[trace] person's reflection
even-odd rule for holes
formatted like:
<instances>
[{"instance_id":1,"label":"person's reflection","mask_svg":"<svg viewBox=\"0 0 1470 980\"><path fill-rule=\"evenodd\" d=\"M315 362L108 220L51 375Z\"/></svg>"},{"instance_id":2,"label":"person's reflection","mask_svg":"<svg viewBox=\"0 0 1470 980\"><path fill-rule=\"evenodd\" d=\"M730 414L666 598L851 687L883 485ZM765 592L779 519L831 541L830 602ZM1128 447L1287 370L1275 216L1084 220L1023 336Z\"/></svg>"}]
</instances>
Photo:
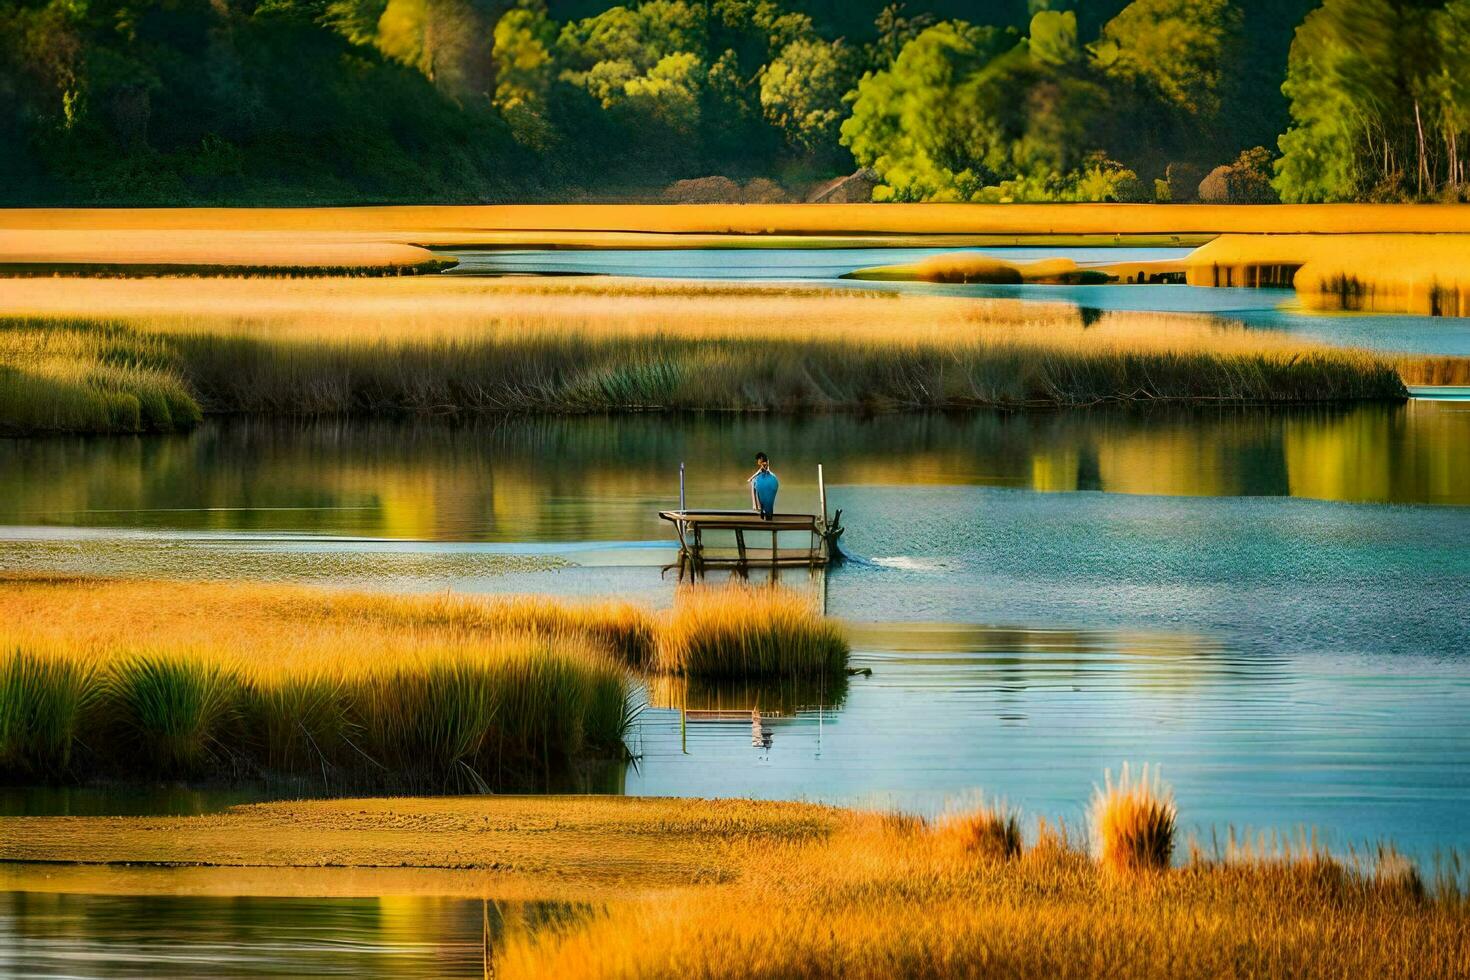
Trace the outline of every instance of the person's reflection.
<instances>
[{"instance_id":1,"label":"person's reflection","mask_svg":"<svg viewBox=\"0 0 1470 980\"><path fill-rule=\"evenodd\" d=\"M767 749L771 747L774 733L764 727L758 707L752 710L751 720L752 728L752 747Z\"/></svg>"}]
</instances>

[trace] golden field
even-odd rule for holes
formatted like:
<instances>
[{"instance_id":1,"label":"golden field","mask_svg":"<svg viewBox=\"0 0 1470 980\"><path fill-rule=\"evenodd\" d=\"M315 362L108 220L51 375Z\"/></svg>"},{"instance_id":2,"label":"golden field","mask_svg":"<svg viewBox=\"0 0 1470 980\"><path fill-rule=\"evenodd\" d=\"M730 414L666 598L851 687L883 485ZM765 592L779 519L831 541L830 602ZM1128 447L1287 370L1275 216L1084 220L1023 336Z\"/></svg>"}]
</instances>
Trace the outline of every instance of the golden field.
<instances>
[{"instance_id":1,"label":"golden field","mask_svg":"<svg viewBox=\"0 0 1470 980\"><path fill-rule=\"evenodd\" d=\"M1120 314L1084 321L1073 308L1008 301L745 284L685 284L616 279L516 281L430 278L75 280L61 290L45 279L9 280L0 298L0 423L17 431L118 431L178 427L171 404L186 394L204 412L290 415L688 410L753 411L875 410L1082 405L1111 401L1341 402L1405 397L1397 367L1379 355L1322 346L1187 315Z\"/></svg>"},{"instance_id":2,"label":"golden field","mask_svg":"<svg viewBox=\"0 0 1470 980\"><path fill-rule=\"evenodd\" d=\"M486 960L495 977L976 977L1214 976L1456 977L1470 968L1470 907L1452 878L1423 873L1390 849L1335 857L1308 840L1228 835L1217 847L1182 841L1174 866L1120 864L1107 858L1140 834L1128 797L1169 810L1167 790L1145 781L1095 791L1092 823L1082 833L1043 823L1022 834L1018 812L1001 807L964 808L936 819L793 803L576 797L341 800L260 804L200 817L0 817L0 883L29 890L238 895L449 895L498 900L554 900L590 903L592 908L557 925L509 932Z\"/></svg>"},{"instance_id":3,"label":"golden field","mask_svg":"<svg viewBox=\"0 0 1470 980\"><path fill-rule=\"evenodd\" d=\"M1316 307L1457 315L1469 311L1465 236L1470 236L1470 205L1151 205L1145 204L931 205L525 205L332 208L0 209L0 270L14 274L148 275L161 273L390 275L436 271L453 261L437 257L429 248L567 247L576 248L1089 245L1201 247L1187 262L1192 285L1291 283L1290 275L1262 278L1261 268L1311 266L1297 284L1305 302ZM1180 271L1172 264L1156 270L1120 267L1102 271L1121 280ZM865 278L928 278L930 272L905 270ZM1027 281L1058 281L1058 276L1037 274Z\"/></svg>"},{"instance_id":4,"label":"golden field","mask_svg":"<svg viewBox=\"0 0 1470 980\"><path fill-rule=\"evenodd\" d=\"M1005 204L853 204L533 205L347 207L343 208L254 208L0 209L0 234L30 231L316 231L375 234L391 240L424 244L477 244L482 233L571 232L732 235L1110 235L1324 233L1470 233L1470 206L1375 204L1302 205Z\"/></svg>"},{"instance_id":5,"label":"golden field","mask_svg":"<svg viewBox=\"0 0 1470 980\"><path fill-rule=\"evenodd\" d=\"M741 678L841 675L849 649L841 631L801 597L776 588L684 588L671 611L658 616L626 603L569 604L534 596L510 598L369 595L257 584L125 581L13 576L0 581L0 778L47 782L94 775L250 778L279 775L320 776L321 786L375 784L470 790L519 783L587 757L623 758L635 669L682 675Z\"/></svg>"}]
</instances>

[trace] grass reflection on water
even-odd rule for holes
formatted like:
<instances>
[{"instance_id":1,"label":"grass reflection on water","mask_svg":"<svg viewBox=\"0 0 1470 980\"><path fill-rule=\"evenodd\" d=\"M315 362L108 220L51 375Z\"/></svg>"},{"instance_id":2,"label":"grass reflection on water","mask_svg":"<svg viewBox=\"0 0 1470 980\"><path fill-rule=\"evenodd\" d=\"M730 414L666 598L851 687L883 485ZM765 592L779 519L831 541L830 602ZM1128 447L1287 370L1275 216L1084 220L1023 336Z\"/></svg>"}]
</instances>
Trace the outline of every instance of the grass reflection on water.
<instances>
[{"instance_id":1,"label":"grass reflection on water","mask_svg":"<svg viewBox=\"0 0 1470 980\"><path fill-rule=\"evenodd\" d=\"M1410 402L1404 405L1367 405L1349 409L1263 410L1121 410L1012 414L771 417L756 416L539 418L460 426L419 423L214 421L189 436L0 440L0 522L228 531L300 532L392 538L510 542L648 540L666 537L654 511L675 497L678 462L688 462L690 498L708 506L740 506L749 455L762 448L775 458L787 500L814 497L815 462L823 462L834 483L873 485L986 485L1052 491L1095 490L1118 493L1197 496L1284 495L1350 502L1470 505L1470 410L1455 403Z\"/></svg>"},{"instance_id":2,"label":"grass reflection on water","mask_svg":"<svg viewBox=\"0 0 1470 980\"><path fill-rule=\"evenodd\" d=\"M583 912L562 903L488 902L418 897L330 899L102 895L0 892L0 974L29 976L118 977L349 976L353 977L484 976L486 941L492 949L507 932L527 932L570 920Z\"/></svg>"}]
</instances>

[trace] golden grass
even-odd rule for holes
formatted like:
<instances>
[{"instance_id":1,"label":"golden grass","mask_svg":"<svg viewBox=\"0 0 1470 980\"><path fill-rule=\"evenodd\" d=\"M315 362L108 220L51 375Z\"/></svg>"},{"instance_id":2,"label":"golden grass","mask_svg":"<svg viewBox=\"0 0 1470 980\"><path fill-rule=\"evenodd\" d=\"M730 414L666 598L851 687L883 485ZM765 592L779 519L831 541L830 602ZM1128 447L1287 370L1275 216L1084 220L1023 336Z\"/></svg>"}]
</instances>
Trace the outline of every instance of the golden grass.
<instances>
[{"instance_id":1,"label":"golden grass","mask_svg":"<svg viewBox=\"0 0 1470 980\"><path fill-rule=\"evenodd\" d=\"M1333 976L1458 977L1470 963L1470 915L1458 889L1443 886L1433 896L1408 891L1372 866L1345 864L1320 851L1311 860L1282 861L1277 855L1203 859L1149 876L1113 874L1045 826L1031 847L1012 850L956 848L954 824L858 813L824 837L787 845L750 847L742 855L737 878L727 885L614 906L600 916L545 933L509 937L494 966L498 977L857 977ZM990 827L993 818L984 812L975 822Z\"/></svg>"},{"instance_id":2,"label":"golden grass","mask_svg":"<svg viewBox=\"0 0 1470 980\"><path fill-rule=\"evenodd\" d=\"M780 676L829 676L843 672L850 648L842 630L835 622L822 616L811 597L787 590L773 590L768 587L734 584L714 589L702 585L682 588L658 642L657 662L661 671L713 679Z\"/></svg>"},{"instance_id":3,"label":"golden grass","mask_svg":"<svg viewBox=\"0 0 1470 980\"><path fill-rule=\"evenodd\" d=\"M376 236L335 231L318 232L302 231L103 229L70 230L54 229L0 230L0 271L15 273L110 275L197 274L215 275L248 272L330 275L391 275L433 272L455 264L421 247Z\"/></svg>"},{"instance_id":4,"label":"golden grass","mask_svg":"<svg viewBox=\"0 0 1470 980\"><path fill-rule=\"evenodd\" d=\"M1200 316L1113 314L1086 326L1072 308L989 300L734 284L698 285L619 280L517 282L461 279L224 280L82 280L63 291L36 280L11 280L0 299L10 349L104 346L134 358L158 346L206 411L293 414L676 410L874 410L1093 404L1100 401L1321 402L1401 398L1404 390L1392 366L1380 356L1304 343L1289 336L1222 326Z\"/></svg>"},{"instance_id":5,"label":"golden grass","mask_svg":"<svg viewBox=\"0 0 1470 980\"><path fill-rule=\"evenodd\" d=\"M8 329L0 325L0 431L165 432L190 428L202 418L200 407L176 371L166 345L160 339L136 338L121 347L110 342L108 336L67 331Z\"/></svg>"},{"instance_id":6,"label":"golden grass","mask_svg":"<svg viewBox=\"0 0 1470 980\"><path fill-rule=\"evenodd\" d=\"M1113 872L1156 871L1167 869L1172 861L1177 811L1171 791L1164 787L1156 769L1152 775L1146 765L1135 778L1125 763L1115 784L1110 771L1106 773L1104 786L1096 790L1091 805L1092 835L1101 866Z\"/></svg>"},{"instance_id":7,"label":"golden grass","mask_svg":"<svg viewBox=\"0 0 1470 980\"><path fill-rule=\"evenodd\" d=\"M582 797L343 800L261 804L201 817L0 817L0 882L16 888L227 894L353 895L420 894L604 902L605 909L545 930L507 936L492 965L497 977L978 977L1213 976L1457 977L1470 965L1470 910L1458 883L1442 875L1429 880L1389 847L1370 857L1335 857L1311 841L1252 838L1212 854L1195 849L1183 864L1147 875L1110 873L1066 834L1042 823L1028 841L1014 833L1015 813L985 807L932 821L910 816L771 802ZM323 873L324 855L340 868ZM185 865L159 875L155 865Z\"/></svg>"},{"instance_id":8,"label":"golden grass","mask_svg":"<svg viewBox=\"0 0 1470 980\"><path fill-rule=\"evenodd\" d=\"M1440 316L1470 316L1470 235L1388 235L1368 234L1324 235L1225 236L1195 251L1186 261L1189 284L1203 286L1293 285L1305 306L1315 309L1413 313Z\"/></svg>"},{"instance_id":9,"label":"golden grass","mask_svg":"<svg viewBox=\"0 0 1470 980\"><path fill-rule=\"evenodd\" d=\"M370 234L397 241L474 243L487 232L634 232L676 234L869 234L1134 235L1196 233L1353 233L1470 232L1470 207L1459 205L1267 205L1028 204L998 205L941 204L605 205L600 204L311 208L46 209L0 210L0 233L55 230L320 232Z\"/></svg>"},{"instance_id":10,"label":"golden grass","mask_svg":"<svg viewBox=\"0 0 1470 980\"><path fill-rule=\"evenodd\" d=\"M458 789L521 783L584 756L620 756L632 712L630 665L722 678L793 677L842 672L848 649L837 628L783 589L693 590L666 619L625 603L568 604L539 597L497 598L367 595L271 585L6 577L0 588L0 777L47 781L83 774L216 776L319 775L326 785L372 783Z\"/></svg>"},{"instance_id":11,"label":"golden grass","mask_svg":"<svg viewBox=\"0 0 1470 980\"><path fill-rule=\"evenodd\" d=\"M388 273L433 269L435 261L423 246L706 247L714 246L987 245L1038 243L1082 245L1198 245L1219 234L1470 233L1470 208L1454 205L1169 205L1067 204L1013 205L533 205L328 208L34 209L0 210L0 270L146 274L161 271L218 274L222 271Z\"/></svg>"}]
</instances>

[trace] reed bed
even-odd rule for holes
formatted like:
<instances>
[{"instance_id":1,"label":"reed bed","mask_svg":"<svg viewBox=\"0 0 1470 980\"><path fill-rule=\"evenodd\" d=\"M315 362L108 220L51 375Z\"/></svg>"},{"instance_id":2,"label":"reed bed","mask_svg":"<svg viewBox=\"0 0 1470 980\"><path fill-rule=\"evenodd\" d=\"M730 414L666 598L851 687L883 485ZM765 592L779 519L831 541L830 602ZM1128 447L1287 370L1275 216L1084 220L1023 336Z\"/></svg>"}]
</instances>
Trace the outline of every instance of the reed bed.
<instances>
[{"instance_id":1,"label":"reed bed","mask_svg":"<svg viewBox=\"0 0 1470 980\"><path fill-rule=\"evenodd\" d=\"M1405 391L1394 365L1380 355L1304 343L1288 336L1219 325L1204 318L1159 314L1109 314L1085 322L1074 309L1005 301L743 285L719 286L601 280L558 284L432 279L341 279L333 280L84 280L67 292L31 288L35 280L12 280L0 305L10 350L105 350L139 363L147 356L167 365L205 412L296 415L671 411L869 411L1083 405L1113 401L1252 403L1344 402L1403 398Z\"/></svg>"},{"instance_id":2,"label":"reed bed","mask_svg":"<svg viewBox=\"0 0 1470 980\"><path fill-rule=\"evenodd\" d=\"M624 736L633 716L634 669L679 670L691 676L802 678L819 668L841 676L847 649L835 625L783 590L697 590L681 598L678 610L663 617L622 602L563 603L540 597L381 596L266 585L4 577L0 589L0 780L55 781L99 775L239 778L283 774L334 784L465 790L534 783L587 758L624 756ZM825 662L811 661L813 636L826 637ZM698 651L670 667L672 651Z\"/></svg>"},{"instance_id":3,"label":"reed bed","mask_svg":"<svg viewBox=\"0 0 1470 980\"><path fill-rule=\"evenodd\" d=\"M840 626L821 615L810 598L791 591L736 584L715 589L697 586L682 589L660 635L657 653L659 667L663 672L715 679L734 679L754 677L814 677L841 674L846 665L850 647Z\"/></svg>"},{"instance_id":4,"label":"reed bed","mask_svg":"<svg viewBox=\"0 0 1470 980\"><path fill-rule=\"evenodd\" d=\"M1458 883L1445 878L1413 887L1402 858L1388 848L1371 858L1339 858L1316 846L1291 852L1275 848L1194 857L1180 866L1143 873L1133 864L1121 870L1091 856L1064 831L1041 822L1028 843L1013 834L1014 815L984 807L935 822L895 815L855 814L826 837L781 845L762 841L733 856L737 871L731 884L612 906L589 920L507 938L493 967L498 978L573 976L592 978L763 977L776 978L1215 976L1457 977L1470 965L1470 908ZM1164 806L1166 789L1150 781L1128 788Z\"/></svg>"},{"instance_id":5,"label":"reed bed","mask_svg":"<svg viewBox=\"0 0 1470 980\"><path fill-rule=\"evenodd\" d=\"M587 756L621 756L629 714L626 670L590 644L567 637L506 633L458 645L406 640L389 649L325 648L286 667L251 655L256 651L180 646L158 650L136 646L59 649L5 640L0 657L0 690L8 718L0 730L0 776L11 780L50 781L95 775L127 778L300 776L327 789L353 784L454 791L518 785Z\"/></svg>"},{"instance_id":6,"label":"reed bed","mask_svg":"<svg viewBox=\"0 0 1470 980\"><path fill-rule=\"evenodd\" d=\"M110 433L167 432L190 428L202 419L202 410L177 371L171 351L163 340L112 331L83 331L28 328L0 321L0 433L57 431Z\"/></svg>"}]
</instances>

